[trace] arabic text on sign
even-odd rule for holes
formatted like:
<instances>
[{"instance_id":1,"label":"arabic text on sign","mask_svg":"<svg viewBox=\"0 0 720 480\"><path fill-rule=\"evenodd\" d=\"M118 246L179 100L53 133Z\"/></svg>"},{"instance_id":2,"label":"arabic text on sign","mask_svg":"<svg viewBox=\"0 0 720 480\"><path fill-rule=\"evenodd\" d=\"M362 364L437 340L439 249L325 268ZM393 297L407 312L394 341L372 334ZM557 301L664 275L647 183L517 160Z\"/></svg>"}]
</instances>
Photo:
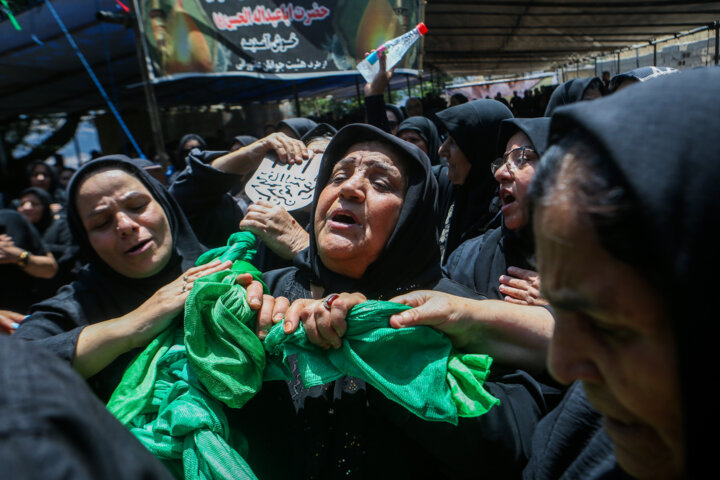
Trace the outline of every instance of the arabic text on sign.
<instances>
[{"instance_id":1,"label":"arabic text on sign","mask_svg":"<svg viewBox=\"0 0 720 480\"><path fill-rule=\"evenodd\" d=\"M313 2L312 9L307 10L303 7L299 6L294 7L292 3L282 4L273 10L261 5L257 6L253 9L249 7L245 7L234 15L228 15L218 12L213 12L212 16L214 24L219 30L234 31L241 27L258 26L270 25L275 29L280 23L288 27L294 22L309 26L312 22L326 19L331 13L330 9Z\"/></svg>"}]
</instances>

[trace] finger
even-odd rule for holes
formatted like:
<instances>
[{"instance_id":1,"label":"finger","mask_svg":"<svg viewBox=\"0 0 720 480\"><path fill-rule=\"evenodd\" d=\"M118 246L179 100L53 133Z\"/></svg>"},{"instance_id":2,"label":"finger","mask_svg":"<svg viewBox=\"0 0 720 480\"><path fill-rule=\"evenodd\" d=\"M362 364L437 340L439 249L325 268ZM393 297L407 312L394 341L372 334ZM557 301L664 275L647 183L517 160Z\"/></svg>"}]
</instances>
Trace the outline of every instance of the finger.
<instances>
[{"instance_id":1,"label":"finger","mask_svg":"<svg viewBox=\"0 0 720 480\"><path fill-rule=\"evenodd\" d=\"M299 299L292 303L285 313L285 317L283 325L283 329L286 334L290 334L295 332L301 320L300 316L304 309L307 303L313 301L306 299Z\"/></svg>"},{"instance_id":2,"label":"finger","mask_svg":"<svg viewBox=\"0 0 720 480\"><path fill-rule=\"evenodd\" d=\"M239 224L239 229L245 231L249 231L255 234L259 235L265 233L265 225L259 222L251 220L243 219Z\"/></svg>"},{"instance_id":3,"label":"finger","mask_svg":"<svg viewBox=\"0 0 720 480\"><path fill-rule=\"evenodd\" d=\"M273 310L275 299L269 295L264 295L261 307L258 311L256 326L256 334L260 340L265 340L267 334L273 325Z\"/></svg>"},{"instance_id":4,"label":"finger","mask_svg":"<svg viewBox=\"0 0 720 480\"><path fill-rule=\"evenodd\" d=\"M501 275L499 278L500 283L507 286L515 288L524 290L528 290L533 285L526 280L505 275Z\"/></svg>"},{"instance_id":5,"label":"finger","mask_svg":"<svg viewBox=\"0 0 720 480\"><path fill-rule=\"evenodd\" d=\"M321 335L318 326L318 322L322 323L325 321L324 317L325 315L329 316L329 312L324 307L321 302L314 302L314 303L306 307L301 314L301 320L309 342L327 349L329 345Z\"/></svg>"},{"instance_id":6,"label":"finger","mask_svg":"<svg viewBox=\"0 0 720 480\"><path fill-rule=\"evenodd\" d=\"M527 302L528 295L527 291L523 289L519 289L503 285L502 284L499 288L500 292L508 296Z\"/></svg>"},{"instance_id":7,"label":"finger","mask_svg":"<svg viewBox=\"0 0 720 480\"><path fill-rule=\"evenodd\" d=\"M196 278L199 273L209 269L214 268L223 263L219 259L215 259L209 263L197 266L192 267L185 271L185 273L179 278L184 279L192 277Z\"/></svg>"},{"instance_id":8,"label":"finger","mask_svg":"<svg viewBox=\"0 0 720 480\"><path fill-rule=\"evenodd\" d=\"M248 287L252 282L255 278L249 273L244 273L237 275L237 276L234 282L244 287Z\"/></svg>"},{"instance_id":9,"label":"finger","mask_svg":"<svg viewBox=\"0 0 720 480\"><path fill-rule=\"evenodd\" d=\"M421 305L420 307L407 310L391 316L389 320L389 323L392 328L405 328L423 324L427 320Z\"/></svg>"},{"instance_id":10,"label":"finger","mask_svg":"<svg viewBox=\"0 0 720 480\"><path fill-rule=\"evenodd\" d=\"M423 304L429 300L433 294L438 292L424 291L414 291L390 299L389 301L406 305L413 307L417 307Z\"/></svg>"},{"instance_id":11,"label":"finger","mask_svg":"<svg viewBox=\"0 0 720 480\"><path fill-rule=\"evenodd\" d=\"M263 286L259 281L253 280L246 288L248 304L252 310L258 310L262 305L264 296L263 293Z\"/></svg>"},{"instance_id":12,"label":"finger","mask_svg":"<svg viewBox=\"0 0 720 480\"><path fill-rule=\"evenodd\" d=\"M328 344L334 348L339 348L341 344L340 336L338 331L346 331L345 318L345 310L333 303L329 312L322 302L314 308L315 327L319 336L324 344ZM337 298L335 302L340 301Z\"/></svg>"},{"instance_id":13,"label":"finger","mask_svg":"<svg viewBox=\"0 0 720 480\"><path fill-rule=\"evenodd\" d=\"M272 319L273 325L284 321L285 315L288 309L289 309L290 303L288 299L284 297L277 297L273 308Z\"/></svg>"},{"instance_id":14,"label":"finger","mask_svg":"<svg viewBox=\"0 0 720 480\"><path fill-rule=\"evenodd\" d=\"M536 271L524 269L517 267L511 266L507 268L510 275L528 280L532 280L539 275Z\"/></svg>"},{"instance_id":15,"label":"finger","mask_svg":"<svg viewBox=\"0 0 720 480\"><path fill-rule=\"evenodd\" d=\"M529 305L529 303L523 300L522 300L508 296L507 296L503 298L505 302L521 305Z\"/></svg>"}]
</instances>

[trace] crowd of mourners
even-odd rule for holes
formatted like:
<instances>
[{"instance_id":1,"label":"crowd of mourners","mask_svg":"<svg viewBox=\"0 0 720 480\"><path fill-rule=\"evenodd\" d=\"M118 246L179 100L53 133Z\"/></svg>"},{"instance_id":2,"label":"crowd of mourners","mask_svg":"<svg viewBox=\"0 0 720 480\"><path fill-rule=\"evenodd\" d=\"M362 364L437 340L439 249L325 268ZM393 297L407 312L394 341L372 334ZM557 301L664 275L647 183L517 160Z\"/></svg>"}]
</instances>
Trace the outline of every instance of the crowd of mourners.
<instances>
[{"instance_id":1,"label":"crowd of mourners","mask_svg":"<svg viewBox=\"0 0 720 480\"><path fill-rule=\"evenodd\" d=\"M26 187L0 211L0 460L9 478L173 478L165 466L105 409L131 363L161 334L182 321L186 302L201 278L231 269L232 260L197 261L207 250L224 247L238 230L255 234L254 275L236 275L254 315L253 336L264 342L276 325L288 336L301 330L320 353L340 350L354 331L347 314L370 299L407 305L389 317L384 328L399 332L420 328L441 332L458 352L493 357L483 388L498 401L484 415L461 417L456 424L428 421L410 412L362 377L342 376L329 383L306 387L304 352L288 357L289 379L268 381L242 408L225 407L229 428L244 433L243 457L257 478L510 478L540 479L703 478L708 475L716 431L710 369L715 314L712 299L718 266L715 236L720 229L720 151L712 140L720 124L720 68L681 70L646 67L605 79L583 78L561 83L543 103L544 115L526 101L452 97L449 107L426 112L416 98L401 108L383 101L391 73L382 70L365 88L365 122L336 127L304 118L285 119L263 138L237 135L227 151L210 151L200 135L185 135L169 168L121 155L106 155L62 172L41 161L28 165ZM251 202L243 186L272 151L278 162L294 165L321 158L313 200L306 208L290 212L270 202ZM399 373L413 351L388 351ZM228 452L204 452L209 465ZM225 478L242 478L238 472L225 472Z\"/></svg>"}]
</instances>

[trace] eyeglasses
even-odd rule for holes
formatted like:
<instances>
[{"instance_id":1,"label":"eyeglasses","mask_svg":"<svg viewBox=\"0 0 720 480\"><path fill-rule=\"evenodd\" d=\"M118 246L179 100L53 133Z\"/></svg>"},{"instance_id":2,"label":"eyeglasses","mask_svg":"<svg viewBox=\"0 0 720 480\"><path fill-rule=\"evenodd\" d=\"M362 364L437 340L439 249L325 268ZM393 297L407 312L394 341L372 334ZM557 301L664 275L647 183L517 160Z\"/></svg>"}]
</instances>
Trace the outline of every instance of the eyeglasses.
<instances>
[{"instance_id":1,"label":"eyeglasses","mask_svg":"<svg viewBox=\"0 0 720 480\"><path fill-rule=\"evenodd\" d=\"M516 170L522 169L527 162L539 160L537 152L534 148L526 146L521 146L504 153L502 157L497 158L491 165L491 171L493 175L504 165L507 165L508 170L512 172Z\"/></svg>"}]
</instances>

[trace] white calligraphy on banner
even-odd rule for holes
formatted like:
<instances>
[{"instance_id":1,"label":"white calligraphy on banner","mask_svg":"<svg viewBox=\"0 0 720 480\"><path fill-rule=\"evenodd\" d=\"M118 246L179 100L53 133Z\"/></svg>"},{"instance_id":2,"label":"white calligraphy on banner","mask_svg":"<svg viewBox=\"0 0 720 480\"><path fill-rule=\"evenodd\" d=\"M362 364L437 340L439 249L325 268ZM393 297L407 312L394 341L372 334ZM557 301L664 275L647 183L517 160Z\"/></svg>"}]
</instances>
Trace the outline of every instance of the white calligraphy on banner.
<instances>
[{"instance_id":1,"label":"white calligraphy on banner","mask_svg":"<svg viewBox=\"0 0 720 480\"><path fill-rule=\"evenodd\" d=\"M301 164L289 165L278 163L274 153L265 157L245 187L245 192L253 202L263 200L279 205L290 211L302 208L310 204L313 198L317 176L321 161L322 155L315 155Z\"/></svg>"}]
</instances>

